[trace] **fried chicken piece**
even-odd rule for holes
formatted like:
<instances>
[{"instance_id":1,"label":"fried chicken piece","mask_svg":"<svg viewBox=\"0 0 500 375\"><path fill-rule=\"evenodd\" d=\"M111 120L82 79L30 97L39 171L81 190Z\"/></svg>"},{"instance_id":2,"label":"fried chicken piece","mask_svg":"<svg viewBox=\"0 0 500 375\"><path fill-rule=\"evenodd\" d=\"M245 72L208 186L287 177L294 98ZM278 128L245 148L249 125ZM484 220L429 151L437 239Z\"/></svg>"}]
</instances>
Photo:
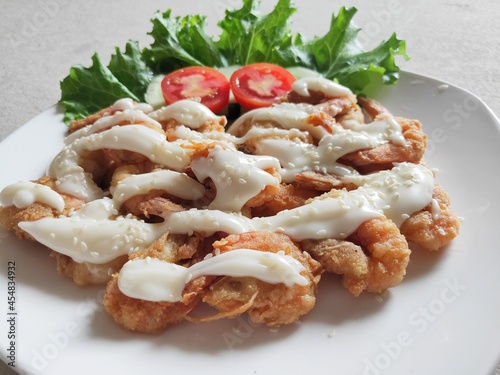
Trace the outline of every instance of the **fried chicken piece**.
<instances>
[{"instance_id":1,"label":"fried chicken piece","mask_svg":"<svg viewBox=\"0 0 500 375\"><path fill-rule=\"evenodd\" d=\"M461 223L456 214L451 210L449 197L445 190L440 186L436 185L433 192L434 203L430 204L421 211L413 214L406 220L402 224L400 229L402 234L406 237L408 241L416 244L422 248L429 251L436 251L446 245L458 235ZM435 207L435 203L440 208Z\"/></svg>"},{"instance_id":2,"label":"fried chicken piece","mask_svg":"<svg viewBox=\"0 0 500 375\"><path fill-rule=\"evenodd\" d=\"M282 251L298 260L306 268L302 273L310 282L304 286L296 284L289 288L284 284L270 284L251 277L223 277L211 285L202 300L215 308L225 317L235 317L242 314L242 305L254 323L263 323L269 326L277 326L283 324L289 324L297 320L312 309L315 303L315 294L322 270L319 264L306 253L302 252L287 235L268 232L253 232L239 235L231 235L213 244L215 251L222 253L237 249L251 249L270 252Z\"/></svg>"},{"instance_id":3,"label":"fried chicken piece","mask_svg":"<svg viewBox=\"0 0 500 375\"><path fill-rule=\"evenodd\" d=\"M369 164L388 164L402 162L420 163L425 151L427 143L427 136L423 133L421 123L417 120L408 119L397 117L395 118L402 127L403 135L407 145L402 145L391 143L386 143L371 149L356 151L343 156L339 161L346 161L355 166L361 166Z\"/></svg>"}]
</instances>

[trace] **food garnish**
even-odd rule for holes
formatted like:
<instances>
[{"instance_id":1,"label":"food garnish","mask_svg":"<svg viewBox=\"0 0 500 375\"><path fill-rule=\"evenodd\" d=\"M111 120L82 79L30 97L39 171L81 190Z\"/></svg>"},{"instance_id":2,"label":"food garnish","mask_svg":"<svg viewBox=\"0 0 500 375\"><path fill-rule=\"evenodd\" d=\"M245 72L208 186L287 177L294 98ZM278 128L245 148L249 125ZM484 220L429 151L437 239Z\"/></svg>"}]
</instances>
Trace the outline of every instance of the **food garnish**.
<instances>
[{"instance_id":1,"label":"food garnish","mask_svg":"<svg viewBox=\"0 0 500 375\"><path fill-rule=\"evenodd\" d=\"M193 66L206 66L216 68L225 68L263 62L275 64L287 68L306 68L348 87L356 94L362 93L370 82L378 81L388 85L397 82L399 69L395 59L399 55L408 60L405 41L401 40L394 34L371 50L365 51L357 40L358 29L352 21L357 9L341 7L337 14L332 15L329 30L323 35L308 39L303 35L291 32L291 18L296 9L290 0L279 0L275 8L268 14L260 15L259 2L255 0L243 0L242 8L235 10L226 10L225 17L217 23L221 31L217 38L206 34L206 17L201 15L174 17L171 10L156 13L153 19L151 35L155 41L149 46L141 48L137 42L129 40L123 51L117 47L107 66L97 54L93 54L91 67L76 65L71 68L69 74L61 83L61 102L65 111L64 121L68 124L73 120L81 119L106 107L123 97L128 97L138 102L144 102L148 86L158 74L164 75L178 69Z\"/></svg>"}]
</instances>

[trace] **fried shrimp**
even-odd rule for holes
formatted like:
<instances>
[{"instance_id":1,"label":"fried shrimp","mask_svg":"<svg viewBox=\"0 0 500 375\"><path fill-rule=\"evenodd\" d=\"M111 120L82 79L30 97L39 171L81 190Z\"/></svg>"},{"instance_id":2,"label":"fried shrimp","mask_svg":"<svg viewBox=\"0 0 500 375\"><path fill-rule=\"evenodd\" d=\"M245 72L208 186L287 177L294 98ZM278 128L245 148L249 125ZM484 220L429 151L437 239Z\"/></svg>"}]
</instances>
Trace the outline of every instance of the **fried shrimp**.
<instances>
[{"instance_id":1,"label":"fried shrimp","mask_svg":"<svg viewBox=\"0 0 500 375\"><path fill-rule=\"evenodd\" d=\"M35 221L47 217L67 216L72 212L82 207L84 203L83 200L67 194L58 193L64 201L64 208L60 211L46 204L37 201L25 208L18 208L14 205L10 206L0 206L0 226L7 230L15 233L19 239L24 239L22 238L33 240L31 236L21 229L18 225L20 222L27 221ZM57 192L55 181L49 177L45 176L33 182L45 186Z\"/></svg>"},{"instance_id":2,"label":"fried shrimp","mask_svg":"<svg viewBox=\"0 0 500 375\"><path fill-rule=\"evenodd\" d=\"M363 98L359 98L359 102L362 108L366 111L373 122L382 121L387 121L401 127L402 135L404 139L404 143L389 142L370 149L355 151L343 156L340 161L347 162L355 166L378 165L388 165L392 163L405 162L420 163L425 151L427 143L427 137L423 131L421 123L417 120L403 118L392 116L387 109L374 100Z\"/></svg>"},{"instance_id":3,"label":"fried shrimp","mask_svg":"<svg viewBox=\"0 0 500 375\"><path fill-rule=\"evenodd\" d=\"M194 309L199 302L200 294L205 287L205 283L204 278L199 278L190 283L184 292L183 300L179 302L155 302L131 298L125 295L119 290L117 277L114 277L107 285L103 301L106 312L121 326L127 330L153 334L159 334L169 327L185 320L186 315Z\"/></svg>"},{"instance_id":4,"label":"fried shrimp","mask_svg":"<svg viewBox=\"0 0 500 375\"><path fill-rule=\"evenodd\" d=\"M253 322L273 326L294 323L315 306L317 287L323 272L337 274L345 289L355 296L365 292L380 293L402 282L410 256L409 242L430 251L440 249L458 235L460 220L451 209L449 197L422 161L427 139L419 121L394 116L375 100L358 98L350 89L321 76L295 80L288 95L281 95L274 105L247 111L227 126L227 117L217 115L200 102L186 99L156 109L126 97L84 119L73 121L63 147L48 166L48 177L9 185L0 192L0 225L23 239L36 240L50 249L59 273L81 286L107 283L103 303L106 312L125 330L157 334L182 321L200 323L247 314ZM209 317L196 307L204 304L217 312Z\"/></svg>"},{"instance_id":5,"label":"fried shrimp","mask_svg":"<svg viewBox=\"0 0 500 375\"><path fill-rule=\"evenodd\" d=\"M308 279L307 285L294 285L290 287L283 284L270 284L251 277L223 277L212 284L204 296L203 301L214 307L222 314L227 317L234 317L240 315L242 306L249 315L252 321L272 326L292 323L311 310L315 303L315 294L322 270L318 262L312 259L307 253L303 253L287 235L268 232L254 232L238 235L231 235L213 244L215 251L222 253L241 248L271 252L283 251L286 255L290 255L301 263L305 269L301 274Z\"/></svg>"},{"instance_id":6,"label":"fried shrimp","mask_svg":"<svg viewBox=\"0 0 500 375\"><path fill-rule=\"evenodd\" d=\"M258 206L252 208L252 215L261 217L266 216L272 216L284 210L298 207L304 205L306 201L316 196L318 193L313 190L303 188L294 184L286 184L282 183L277 187L277 191L270 200L266 200Z\"/></svg>"},{"instance_id":7,"label":"fried shrimp","mask_svg":"<svg viewBox=\"0 0 500 375\"><path fill-rule=\"evenodd\" d=\"M356 297L364 291L379 293L397 285L401 282L405 274L411 251L409 249L407 242L395 224L384 216L366 221L359 226L345 241L331 239L302 242L302 247L318 260L327 271L342 275L342 285Z\"/></svg>"},{"instance_id":8,"label":"fried shrimp","mask_svg":"<svg viewBox=\"0 0 500 375\"><path fill-rule=\"evenodd\" d=\"M59 274L73 280L75 284L80 286L95 285L105 285L110 280L112 275L120 270L120 269L127 260L127 256L122 256L103 264L97 264L86 262L79 263L67 256L54 251L50 254L56 261L57 270Z\"/></svg>"},{"instance_id":9,"label":"fried shrimp","mask_svg":"<svg viewBox=\"0 0 500 375\"><path fill-rule=\"evenodd\" d=\"M341 176L322 173L317 172L313 171L305 171L294 175L298 185L307 189L311 189L320 192L327 192L333 189L344 189L351 190L356 188L356 185L347 181L343 181Z\"/></svg>"},{"instance_id":10,"label":"fried shrimp","mask_svg":"<svg viewBox=\"0 0 500 375\"><path fill-rule=\"evenodd\" d=\"M445 190L439 185L435 185L433 196L433 202L422 210L411 215L408 219L403 222L400 229L402 234L406 237L408 241L416 244L422 248L429 251L436 251L446 245L458 235L460 227L460 221L456 214L451 210L449 197Z\"/></svg>"},{"instance_id":11,"label":"fried shrimp","mask_svg":"<svg viewBox=\"0 0 500 375\"><path fill-rule=\"evenodd\" d=\"M203 276L189 282L183 292L182 300L177 302L156 302L133 298L127 296L121 292L118 286L118 276L114 275L107 285L103 301L104 307L108 314L120 325L127 330L153 334L161 333L170 326L185 320L186 315L194 309L202 297L202 292L213 278ZM166 233L143 252L138 252L131 255L129 259L142 258L154 258L174 263L192 262L203 255L203 239L197 236L173 235ZM201 248L201 254L196 254Z\"/></svg>"}]
</instances>

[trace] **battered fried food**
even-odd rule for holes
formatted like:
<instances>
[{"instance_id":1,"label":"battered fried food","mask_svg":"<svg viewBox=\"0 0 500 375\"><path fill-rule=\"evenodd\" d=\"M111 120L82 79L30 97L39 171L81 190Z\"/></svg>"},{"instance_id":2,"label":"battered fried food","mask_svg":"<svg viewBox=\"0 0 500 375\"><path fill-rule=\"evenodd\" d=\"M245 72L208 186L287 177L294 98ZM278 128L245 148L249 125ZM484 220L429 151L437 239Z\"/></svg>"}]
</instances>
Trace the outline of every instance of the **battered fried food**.
<instances>
[{"instance_id":1,"label":"battered fried food","mask_svg":"<svg viewBox=\"0 0 500 375\"><path fill-rule=\"evenodd\" d=\"M301 245L309 252L330 272L342 275L342 285L357 297L364 291L379 293L399 284L404 277L411 253L405 238L393 222L384 217L364 221L344 242L330 239L318 241L306 241Z\"/></svg>"},{"instance_id":2,"label":"battered fried food","mask_svg":"<svg viewBox=\"0 0 500 375\"><path fill-rule=\"evenodd\" d=\"M20 228L18 224L24 221L35 221L45 217L49 217L68 216L70 213L79 209L83 206L84 202L83 200L67 194L58 193L64 201L64 208L60 211L46 204L37 201L25 208L19 208L13 205L7 206L0 206L0 227L13 232L21 239L25 239L34 240L31 236ZM45 186L46 186L55 191L58 191L54 180L47 176L45 176L33 182Z\"/></svg>"},{"instance_id":3,"label":"battered fried food","mask_svg":"<svg viewBox=\"0 0 500 375\"><path fill-rule=\"evenodd\" d=\"M125 98L87 118L72 123L64 147L51 164L47 176L33 183L9 186L1 194L0 225L22 238L35 239L52 249L58 272L80 285L107 284L104 300L105 311L126 330L157 334L182 321L204 322L247 314L253 322L275 327L297 321L314 307L318 283L324 271L339 275L345 288L356 297L365 292L380 293L402 282L411 255L408 242L433 252L445 246L458 235L460 223L443 188L435 184L433 173L422 164L427 139L418 120L396 117L373 99L358 98L348 89L322 78L299 80L280 104L247 112L226 129L227 121L196 101L180 101L153 112L151 107ZM213 316L198 317L192 312L202 302L218 310ZM35 192L35 186L43 186L44 193Z\"/></svg>"},{"instance_id":4,"label":"battered fried food","mask_svg":"<svg viewBox=\"0 0 500 375\"><path fill-rule=\"evenodd\" d=\"M401 232L409 242L417 244L422 248L429 251L436 251L444 247L458 235L461 223L459 218L451 209L451 203L448 194L440 185L436 185L434 190L433 197L434 201L427 206L424 210L414 213L401 225Z\"/></svg>"},{"instance_id":5,"label":"battered fried food","mask_svg":"<svg viewBox=\"0 0 500 375\"><path fill-rule=\"evenodd\" d=\"M305 286L295 284L292 288L282 284L270 284L251 277L224 277L212 284L204 296L203 301L214 307L228 317L234 317L241 314L241 309L243 305L251 320L256 323L261 323L271 326L290 324L309 312L315 304L315 294L322 270L318 262L314 261L308 254L301 251L287 235L269 232L254 232L237 235L231 235L213 244L215 251L222 253L241 248L270 252L276 252L280 251L292 256L303 264L306 270L301 274L310 281ZM230 314L235 311L235 315Z\"/></svg>"},{"instance_id":6,"label":"battered fried food","mask_svg":"<svg viewBox=\"0 0 500 375\"><path fill-rule=\"evenodd\" d=\"M123 265L127 260L128 256L122 256L103 264L95 264L87 262L79 263L67 256L54 251L50 254L56 261L56 265L58 273L70 279L72 279L75 284L80 286L97 285L105 285L110 280L112 275L119 271Z\"/></svg>"},{"instance_id":7,"label":"battered fried food","mask_svg":"<svg viewBox=\"0 0 500 375\"><path fill-rule=\"evenodd\" d=\"M156 302L128 297L121 292L118 286L118 277L116 273L113 278L108 282L103 301L104 307L108 314L120 325L127 330L155 334L161 333L170 326L181 322L196 306L200 302L203 292L207 285L213 278L203 276L194 280L187 285L184 291L182 300L177 302ZM154 258L174 263L191 262L203 255L203 239L197 236L173 235L166 233L143 252L132 254L130 258Z\"/></svg>"}]
</instances>

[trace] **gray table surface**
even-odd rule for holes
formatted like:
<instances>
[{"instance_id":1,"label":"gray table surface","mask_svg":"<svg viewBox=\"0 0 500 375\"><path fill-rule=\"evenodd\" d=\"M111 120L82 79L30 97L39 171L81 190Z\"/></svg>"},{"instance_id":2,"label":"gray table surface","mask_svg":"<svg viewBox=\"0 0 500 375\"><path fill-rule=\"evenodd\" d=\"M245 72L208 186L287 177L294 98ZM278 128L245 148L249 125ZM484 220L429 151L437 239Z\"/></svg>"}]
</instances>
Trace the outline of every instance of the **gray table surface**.
<instances>
[{"instance_id":1,"label":"gray table surface","mask_svg":"<svg viewBox=\"0 0 500 375\"><path fill-rule=\"evenodd\" d=\"M156 10L172 8L175 15L202 13L207 15L211 33L215 30L215 21L223 16L224 9L238 7L241 3L235 0L184 0L180 2L172 0L139 2L130 0L108 1L89 0L82 2L63 0L14 1L0 0L0 141L36 115L58 102L60 96L59 83L67 74L73 64L89 65L92 54L97 51L106 62L116 46L124 46L128 39L138 40L142 47L152 42L147 33L151 29L150 19ZM365 43L369 45L387 38L394 31L407 42L407 49L412 58L409 62L399 61L403 69L442 80L470 91L482 99L496 114L500 114L500 72L498 63L500 59L500 24L498 20L500 13L500 2L493 0L415 0L411 2L400 0L342 1L298 0L294 2L299 9L294 18L293 29L310 37L326 31L330 15L344 5L357 7L356 23L365 30L362 36ZM269 1L262 4L263 12L269 10L276 1ZM0 366L0 374L10 374L10 369Z\"/></svg>"}]
</instances>

